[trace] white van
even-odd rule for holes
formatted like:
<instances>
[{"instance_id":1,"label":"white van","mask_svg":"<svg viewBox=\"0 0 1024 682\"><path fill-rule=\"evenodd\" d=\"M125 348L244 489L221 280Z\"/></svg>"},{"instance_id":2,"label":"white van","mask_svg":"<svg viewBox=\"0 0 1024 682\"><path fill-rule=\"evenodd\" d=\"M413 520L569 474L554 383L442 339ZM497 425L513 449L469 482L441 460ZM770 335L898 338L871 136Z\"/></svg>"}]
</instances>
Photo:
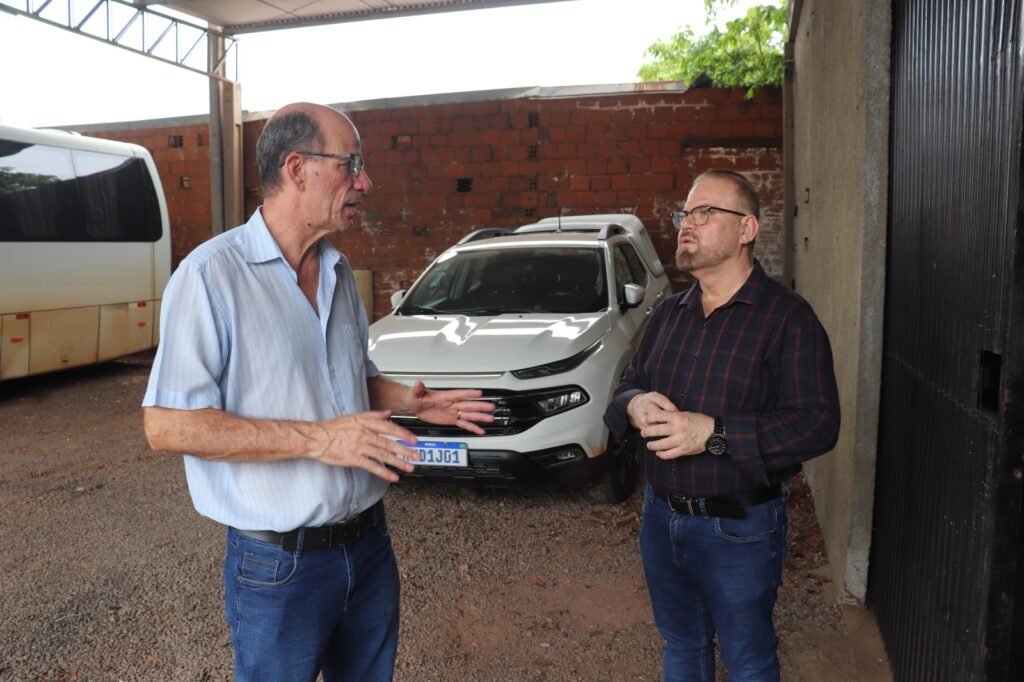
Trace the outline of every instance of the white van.
<instances>
[{"instance_id":1,"label":"white van","mask_svg":"<svg viewBox=\"0 0 1024 682\"><path fill-rule=\"evenodd\" d=\"M158 341L159 301L170 274L170 233L166 203L155 166L149 152L138 145L86 137L62 131L30 130L0 126L0 381L99 362L155 347Z\"/></svg>"}]
</instances>

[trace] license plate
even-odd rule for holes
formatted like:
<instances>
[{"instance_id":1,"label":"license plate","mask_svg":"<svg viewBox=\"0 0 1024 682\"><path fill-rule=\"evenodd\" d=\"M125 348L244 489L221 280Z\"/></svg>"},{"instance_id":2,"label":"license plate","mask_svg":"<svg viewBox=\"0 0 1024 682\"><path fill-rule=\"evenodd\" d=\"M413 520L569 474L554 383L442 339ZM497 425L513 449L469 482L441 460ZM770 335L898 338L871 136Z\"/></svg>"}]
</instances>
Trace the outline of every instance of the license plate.
<instances>
[{"instance_id":1,"label":"license plate","mask_svg":"<svg viewBox=\"0 0 1024 682\"><path fill-rule=\"evenodd\" d=\"M419 452L421 459L412 463L421 466L468 467L468 446L465 442L425 441L421 440L414 444L402 442L402 444Z\"/></svg>"}]
</instances>

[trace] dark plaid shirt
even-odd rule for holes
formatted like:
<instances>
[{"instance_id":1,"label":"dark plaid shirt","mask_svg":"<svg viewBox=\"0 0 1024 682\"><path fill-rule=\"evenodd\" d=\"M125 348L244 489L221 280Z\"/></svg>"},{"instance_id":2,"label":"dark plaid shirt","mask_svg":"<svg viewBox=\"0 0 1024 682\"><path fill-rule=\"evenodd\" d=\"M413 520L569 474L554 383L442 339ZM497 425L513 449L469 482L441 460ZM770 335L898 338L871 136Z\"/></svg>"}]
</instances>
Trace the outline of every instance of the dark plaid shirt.
<instances>
[{"instance_id":1,"label":"dark plaid shirt","mask_svg":"<svg viewBox=\"0 0 1024 682\"><path fill-rule=\"evenodd\" d=\"M659 492L705 497L747 491L783 481L798 471L801 462L832 450L838 438L840 412L830 344L826 333L807 301L767 276L758 262L751 275L730 301L704 318L699 284L669 298L654 311L639 346L603 418L615 435L635 438L637 453L649 483ZM667 396L681 410L723 417L729 450L726 456L716 457L706 453L661 461L646 448L646 442L630 424L625 407L634 396L651 390Z\"/></svg>"}]
</instances>

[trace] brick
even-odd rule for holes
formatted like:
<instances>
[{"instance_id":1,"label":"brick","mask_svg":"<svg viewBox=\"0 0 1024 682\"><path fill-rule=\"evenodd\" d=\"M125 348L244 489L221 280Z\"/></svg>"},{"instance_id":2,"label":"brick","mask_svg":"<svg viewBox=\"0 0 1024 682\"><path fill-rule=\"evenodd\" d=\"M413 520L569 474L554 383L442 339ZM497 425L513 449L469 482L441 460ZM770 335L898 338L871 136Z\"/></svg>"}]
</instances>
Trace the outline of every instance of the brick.
<instances>
[{"instance_id":1,"label":"brick","mask_svg":"<svg viewBox=\"0 0 1024 682\"><path fill-rule=\"evenodd\" d=\"M590 190L590 177L585 175L571 175L569 185L570 189L575 191L580 190Z\"/></svg>"},{"instance_id":2,"label":"brick","mask_svg":"<svg viewBox=\"0 0 1024 682\"><path fill-rule=\"evenodd\" d=\"M608 173L613 174L621 174L629 172L629 165L627 159L617 155L608 157Z\"/></svg>"},{"instance_id":3,"label":"brick","mask_svg":"<svg viewBox=\"0 0 1024 682\"><path fill-rule=\"evenodd\" d=\"M570 141L581 142L587 139L587 128L584 126L572 126L565 129L565 139Z\"/></svg>"},{"instance_id":4,"label":"brick","mask_svg":"<svg viewBox=\"0 0 1024 682\"><path fill-rule=\"evenodd\" d=\"M714 124L713 128L716 137L736 138L743 137L752 137L755 133L755 127L754 122L733 120L721 122Z\"/></svg>"},{"instance_id":5,"label":"brick","mask_svg":"<svg viewBox=\"0 0 1024 682\"><path fill-rule=\"evenodd\" d=\"M570 118L570 113L566 111L550 110L552 111L546 111L540 115L541 125L548 129L555 129L567 125Z\"/></svg>"},{"instance_id":6,"label":"brick","mask_svg":"<svg viewBox=\"0 0 1024 682\"><path fill-rule=\"evenodd\" d=\"M619 144L617 149L618 155L624 156L626 157L639 155L641 151L639 141L634 139L635 140L625 141Z\"/></svg>"},{"instance_id":7,"label":"brick","mask_svg":"<svg viewBox=\"0 0 1024 682\"><path fill-rule=\"evenodd\" d=\"M554 147L553 156L550 158L566 159L577 158L577 145L573 143L558 143L560 144L551 145L547 148Z\"/></svg>"},{"instance_id":8,"label":"brick","mask_svg":"<svg viewBox=\"0 0 1024 682\"><path fill-rule=\"evenodd\" d=\"M655 158L651 158L650 163L650 168L652 172L661 173L671 173L674 169L675 165L672 159L661 157L657 157Z\"/></svg>"},{"instance_id":9,"label":"brick","mask_svg":"<svg viewBox=\"0 0 1024 682\"><path fill-rule=\"evenodd\" d=\"M662 259L671 264L675 235L665 216L668 210L680 206L695 174L712 167L735 167L748 174L761 190L765 216L782 216L782 155L779 147L735 148L735 139L781 139L782 118L781 89L763 88L750 101L744 98L744 88L679 91L554 100L518 99L433 105L355 112L375 187L365 205L359 228L337 243L354 264L374 268L378 312L386 310L389 291L407 287L431 258L475 226L516 224L570 210L575 213L633 210L647 222ZM209 236L209 146L198 146L196 137L209 129L202 124L135 131L109 131L102 136L135 142L151 150L162 179L172 223L172 251L175 262ZM248 215L260 202L253 150L264 121L243 122L245 204ZM781 217L763 221L759 250L766 262L780 268ZM473 178L473 192L455 193L455 178ZM167 138L180 133L186 145L169 149ZM178 175L192 176L192 190L178 188ZM392 138L398 135L410 135L409 143L393 149ZM530 129L530 112L538 114L538 126ZM526 208L535 210L535 217L525 218ZM531 146L536 149L537 158L529 159Z\"/></svg>"},{"instance_id":10,"label":"brick","mask_svg":"<svg viewBox=\"0 0 1024 682\"><path fill-rule=\"evenodd\" d=\"M630 158L628 165L630 174L636 175L650 172L650 161L645 155L637 155Z\"/></svg>"}]
</instances>

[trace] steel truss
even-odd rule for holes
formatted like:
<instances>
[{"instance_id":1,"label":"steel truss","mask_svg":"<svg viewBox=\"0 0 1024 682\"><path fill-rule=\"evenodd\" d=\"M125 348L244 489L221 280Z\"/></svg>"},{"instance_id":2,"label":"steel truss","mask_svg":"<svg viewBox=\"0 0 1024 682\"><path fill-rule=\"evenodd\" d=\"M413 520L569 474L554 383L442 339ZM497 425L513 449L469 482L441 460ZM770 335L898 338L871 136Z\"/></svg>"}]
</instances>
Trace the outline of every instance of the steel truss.
<instances>
[{"instance_id":1,"label":"steel truss","mask_svg":"<svg viewBox=\"0 0 1024 682\"><path fill-rule=\"evenodd\" d=\"M223 32L158 12L124 0L91 0L75 4L74 0L34 2L30 0L16 3L0 0L0 11L25 16L210 77L225 82L237 82L238 64L237 39ZM233 61L234 79L223 76L229 60ZM205 64L203 68L189 63L199 61L200 56ZM173 35L173 46L167 39Z\"/></svg>"}]
</instances>

